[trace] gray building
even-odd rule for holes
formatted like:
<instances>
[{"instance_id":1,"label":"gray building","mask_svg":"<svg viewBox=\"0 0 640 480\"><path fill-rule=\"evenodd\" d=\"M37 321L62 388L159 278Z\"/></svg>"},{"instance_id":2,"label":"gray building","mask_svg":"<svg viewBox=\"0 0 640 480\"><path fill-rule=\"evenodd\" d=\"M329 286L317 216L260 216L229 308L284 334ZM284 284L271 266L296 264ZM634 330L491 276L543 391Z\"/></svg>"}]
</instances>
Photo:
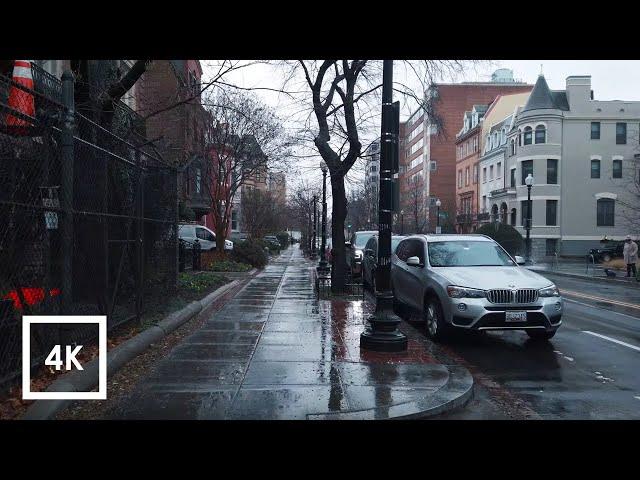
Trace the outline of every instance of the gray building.
<instances>
[{"instance_id":1,"label":"gray building","mask_svg":"<svg viewBox=\"0 0 640 480\"><path fill-rule=\"evenodd\" d=\"M524 221L527 216L527 187L524 180L530 172L535 180L531 191L532 205L532 256L535 261L556 253L560 255L585 255L589 249L599 246L603 237L618 241L628 234L637 236L637 223L630 223L629 218L637 207L639 191L632 191L638 180L637 160L633 158L639 151L640 102L600 101L594 99L590 76L571 76L566 79L566 90L551 91L542 75L538 79L526 105L516 112L508 133L504 157L505 169L503 190L490 195L488 209L501 212L507 210L506 222L512 224L525 236Z\"/></svg>"},{"instance_id":2,"label":"gray building","mask_svg":"<svg viewBox=\"0 0 640 480\"><path fill-rule=\"evenodd\" d=\"M368 201L369 209L367 223L377 223L378 216L377 213L379 189L380 161L380 144L378 139L370 144L366 149L364 153L365 163L365 195Z\"/></svg>"}]
</instances>

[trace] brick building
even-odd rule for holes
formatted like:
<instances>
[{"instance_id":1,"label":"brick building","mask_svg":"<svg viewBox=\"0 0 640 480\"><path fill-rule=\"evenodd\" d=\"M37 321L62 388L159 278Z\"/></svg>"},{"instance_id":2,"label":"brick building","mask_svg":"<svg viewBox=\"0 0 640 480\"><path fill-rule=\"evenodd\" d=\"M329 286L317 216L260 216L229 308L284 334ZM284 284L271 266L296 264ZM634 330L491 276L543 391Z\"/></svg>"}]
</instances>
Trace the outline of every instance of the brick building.
<instances>
[{"instance_id":1,"label":"brick building","mask_svg":"<svg viewBox=\"0 0 640 480\"><path fill-rule=\"evenodd\" d=\"M474 105L472 109L464 113L463 120L463 127L456 137L456 167L457 171L456 184L456 229L458 233L472 233L477 229L478 195L478 166L481 147L481 132L482 120L487 109L488 105Z\"/></svg>"},{"instance_id":2,"label":"brick building","mask_svg":"<svg viewBox=\"0 0 640 480\"><path fill-rule=\"evenodd\" d=\"M490 82L465 82L453 84L434 84L426 94L433 102L434 114L440 118L442 128L439 132L421 109L413 113L401 127L403 134L401 144L404 151L401 155L402 167L399 177L401 185L401 209L408 209L407 193L419 185L426 216L428 231L435 231L436 219L436 200L441 199L441 225L450 225L452 230L455 222L456 202L456 135L460 129L460 118L475 105L489 105L499 94L516 93L531 90L532 86L514 80L510 72L502 70L495 73Z\"/></svg>"},{"instance_id":3,"label":"brick building","mask_svg":"<svg viewBox=\"0 0 640 480\"><path fill-rule=\"evenodd\" d=\"M210 165L210 159L206 153L205 140L207 129L212 127L211 115L202 107L200 94L202 70L199 60L154 60L135 86L135 110L146 119L146 129L147 137L154 142L165 160L177 166L180 171L178 187L180 206L180 216L185 220L199 220L210 211L211 203L206 180ZM185 103L176 106L180 101Z\"/></svg>"}]
</instances>

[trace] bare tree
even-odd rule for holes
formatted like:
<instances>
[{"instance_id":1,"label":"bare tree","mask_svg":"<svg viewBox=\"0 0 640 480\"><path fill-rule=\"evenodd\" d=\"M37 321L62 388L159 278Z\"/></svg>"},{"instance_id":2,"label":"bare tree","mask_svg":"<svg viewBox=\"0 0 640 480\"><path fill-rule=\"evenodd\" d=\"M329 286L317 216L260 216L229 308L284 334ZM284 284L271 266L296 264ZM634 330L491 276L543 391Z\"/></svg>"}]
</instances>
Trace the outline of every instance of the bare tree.
<instances>
[{"instance_id":1,"label":"bare tree","mask_svg":"<svg viewBox=\"0 0 640 480\"><path fill-rule=\"evenodd\" d=\"M339 292L344 288L346 269L344 227L347 214L347 199L345 187L345 180L349 171L361 156L363 148L363 141L377 137L380 133L375 131L380 114L380 95L382 71L382 62L369 60L330 60L312 61L300 60L296 62L289 62L284 90L301 78L302 88L293 88L298 92L306 88L306 94L298 94L302 109L311 108L301 132L300 142L310 141L329 168L333 200L332 217L332 236L335 262L332 271L332 289ZM400 83L394 85L403 98L411 98L421 105L429 116L431 123L441 128L441 121L435 114L434 103L438 97L423 94L433 83L444 75L460 73L465 63L458 61L429 61L407 62L403 64L420 82L420 91L417 95L410 86ZM315 116L315 123L309 120Z\"/></svg>"},{"instance_id":2,"label":"bare tree","mask_svg":"<svg viewBox=\"0 0 640 480\"><path fill-rule=\"evenodd\" d=\"M243 190L242 195L242 216L243 224L247 232L250 239L258 239L263 237L268 233L279 231L282 227L281 222L282 218L279 214L281 207L276 201L275 196L270 192L252 188Z\"/></svg>"},{"instance_id":3,"label":"bare tree","mask_svg":"<svg viewBox=\"0 0 640 480\"><path fill-rule=\"evenodd\" d=\"M205 176L206 180L205 184L212 203L212 213L218 240L227 238L234 198L242 186L251 183L266 182L268 169L274 166L283 169L288 157L288 144L281 122L271 110L263 104L252 94L236 91L228 92L221 89L210 94L203 103L210 112L216 123L209 133L207 144L211 151L212 159ZM218 250L222 251L224 241L217 241Z\"/></svg>"},{"instance_id":4,"label":"bare tree","mask_svg":"<svg viewBox=\"0 0 640 480\"><path fill-rule=\"evenodd\" d=\"M416 175L408 179L407 199L405 212L409 220L409 224L410 232L419 234L424 233L428 223L429 216L428 208L424 194L424 183L421 175Z\"/></svg>"},{"instance_id":5,"label":"bare tree","mask_svg":"<svg viewBox=\"0 0 640 480\"><path fill-rule=\"evenodd\" d=\"M626 159L623 163L623 167L622 176L623 180L622 193L618 198L617 203L621 205L621 210L620 214L626 225L629 233L637 234L640 233L640 158L634 158Z\"/></svg>"}]
</instances>

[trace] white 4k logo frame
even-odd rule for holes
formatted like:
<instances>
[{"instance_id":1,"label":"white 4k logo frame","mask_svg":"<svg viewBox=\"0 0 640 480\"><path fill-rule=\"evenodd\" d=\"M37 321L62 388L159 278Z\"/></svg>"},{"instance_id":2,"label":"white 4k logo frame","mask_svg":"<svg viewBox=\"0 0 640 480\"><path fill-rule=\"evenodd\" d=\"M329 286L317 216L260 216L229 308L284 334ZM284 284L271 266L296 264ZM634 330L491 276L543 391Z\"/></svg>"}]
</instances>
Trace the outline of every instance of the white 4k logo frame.
<instances>
[{"instance_id":1,"label":"white 4k logo frame","mask_svg":"<svg viewBox=\"0 0 640 480\"><path fill-rule=\"evenodd\" d=\"M22 320L22 383L23 399L28 400L105 400L107 396L107 320L106 316L37 316L23 315ZM31 343L31 324L97 324L99 332L98 345L98 372L99 380L97 392L56 392L31 392L31 353L30 349ZM60 351L63 347L56 345L54 349ZM49 358L52 353L47 352Z\"/></svg>"}]
</instances>

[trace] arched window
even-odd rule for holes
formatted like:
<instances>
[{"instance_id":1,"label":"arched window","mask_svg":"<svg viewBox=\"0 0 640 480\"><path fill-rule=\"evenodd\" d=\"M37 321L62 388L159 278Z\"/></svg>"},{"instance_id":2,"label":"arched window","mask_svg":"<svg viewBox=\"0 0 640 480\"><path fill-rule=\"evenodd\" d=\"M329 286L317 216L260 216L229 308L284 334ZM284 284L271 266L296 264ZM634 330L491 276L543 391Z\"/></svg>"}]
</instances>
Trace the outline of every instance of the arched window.
<instances>
[{"instance_id":1,"label":"arched window","mask_svg":"<svg viewBox=\"0 0 640 480\"><path fill-rule=\"evenodd\" d=\"M535 143L537 144L541 144L546 143L546 130L544 126L545 125L538 125L535 130Z\"/></svg>"},{"instance_id":2,"label":"arched window","mask_svg":"<svg viewBox=\"0 0 640 480\"><path fill-rule=\"evenodd\" d=\"M532 144L532 128L530 127L525 127L524 132L524 140L523 138L524 145L528 145Z\"/></svg>"}]
</instances>

